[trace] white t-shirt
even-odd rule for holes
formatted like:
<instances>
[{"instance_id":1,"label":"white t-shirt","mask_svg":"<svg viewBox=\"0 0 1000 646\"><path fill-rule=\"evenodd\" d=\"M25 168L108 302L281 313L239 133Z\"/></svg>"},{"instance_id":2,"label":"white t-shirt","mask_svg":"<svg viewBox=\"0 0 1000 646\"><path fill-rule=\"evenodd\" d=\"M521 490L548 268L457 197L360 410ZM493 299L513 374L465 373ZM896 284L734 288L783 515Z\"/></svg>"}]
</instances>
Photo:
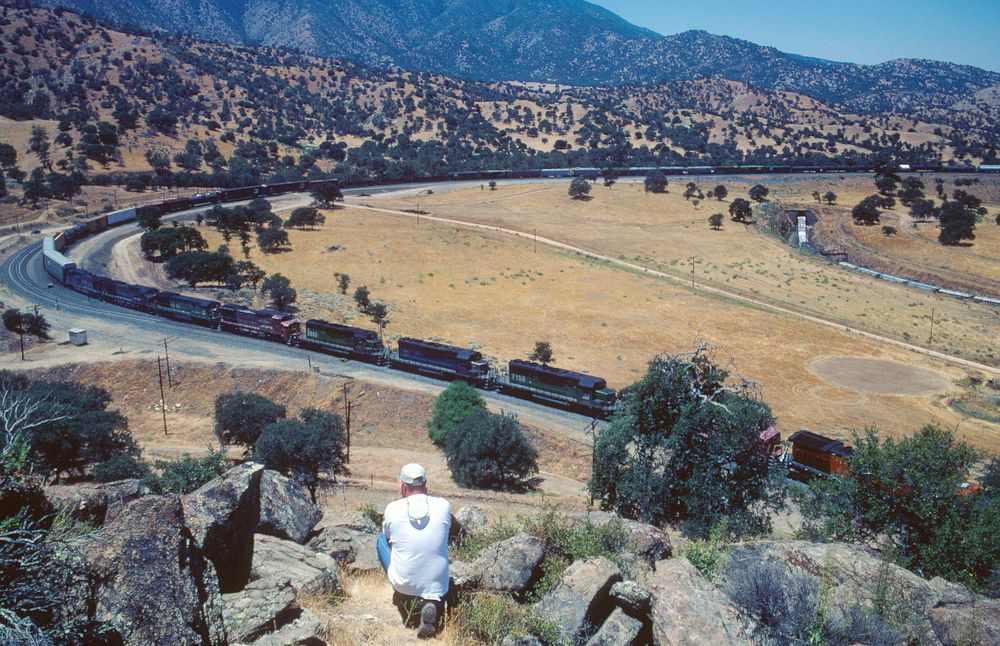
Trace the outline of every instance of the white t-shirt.
<instances>
[{"instance_id":1,"label":"white t-shirt","mask_svg":"<svg viewBox=\"0 0 1000 646\"><path fill-rule=\"evenodd\" d=\"M390 582L397 592L426 599L440 600L449 591L448 557L448 539L451 521L450 503L446 499L416 494L392 502L385 509L383 525L383 531L391 546L391 558L387 574Z\"/></svg>"}]
</instances>

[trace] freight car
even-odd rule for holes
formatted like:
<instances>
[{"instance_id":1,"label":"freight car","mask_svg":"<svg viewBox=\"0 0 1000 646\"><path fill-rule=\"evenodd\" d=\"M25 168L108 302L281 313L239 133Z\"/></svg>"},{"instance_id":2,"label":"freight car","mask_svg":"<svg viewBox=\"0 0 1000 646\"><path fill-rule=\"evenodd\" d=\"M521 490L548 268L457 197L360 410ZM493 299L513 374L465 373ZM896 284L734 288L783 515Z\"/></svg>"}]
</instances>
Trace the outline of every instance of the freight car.
<instances>
[{"instance_id":1,"label":"freight car","mask_svg":"<svg viewBox=\"0 0 1000 646\"><path fill-rule=\"evenodd\" d=\"M272 309L255 310L232 304L220 305L221 317L221 329L245 335L280 341L290 345L295 342L300 332L300 323L292 314Z\"/></svg>"},{"instance_id":2,"label":"freight car","mask_svg":"<svg viewBox=\"0 0 1000 646\"><path fill-rule=\"evenodd\" d=\"M420 373L439 378L451 380L465 380L478 387L485 388L491 384L491 372L489 362L483 359L481 353L474 350L406 337L398 339L397 352L390 357L390 364L396 368Z\"/></svg>"},{"instance_id":3,"label":"freight car","mask_svg":"<svg viewBox=\"0 0 1000 646\"><path fill-rule=\"evenodd\" d=\"M309 319L305 325L305 332L299 339L299 346L338 356L354 358L375 363L384 363L385 349L376 331L333 323L318 319Z\"/></svg>"},{"instance_id":4,"label":"freight car","mask_svg":"<svg viewBox=\"0 0 1000 646\"><path fill-rule=\"evenodd\" d=\"M606 381L599 377L521 360L513 360L508 363L508 376L498 381L499 390L507 394L583 412L600 417L608 417L614 412L616 405L616 394L614 390L607 387Z\"/></svg>"},{"instance_id":5,"label":"freight car","mask_svg":"<svg viewBox=\"0 0 1000 646\"><path fill-rule=\"evenodd\" d=\"M809 479L819 476L830 476L848 472L847 459L853 454L853 449L836 440L803 429L791 435L789 439L792 448L789 460L789 470L791 475L800 479Z\"/></svg>"},{"instance_id":6,"label":"freight car","mask_svg":"<svg viewBox=\"0 0 1000 646\"><path fill-rule=\"evenodd\" d=\"M150 287L125 283L121 281L98 276L94 276L93 281L94 296L100 299L126 308L138 310L147 310L149 300L159 291Z\"/></svg>"}]
</instances>

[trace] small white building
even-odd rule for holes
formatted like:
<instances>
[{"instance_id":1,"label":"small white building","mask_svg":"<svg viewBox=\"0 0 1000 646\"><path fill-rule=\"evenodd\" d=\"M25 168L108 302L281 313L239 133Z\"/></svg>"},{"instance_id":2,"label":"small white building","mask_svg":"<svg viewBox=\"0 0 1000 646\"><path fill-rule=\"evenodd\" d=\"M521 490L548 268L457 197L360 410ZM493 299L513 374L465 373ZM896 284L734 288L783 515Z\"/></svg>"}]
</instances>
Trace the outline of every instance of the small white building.
<instances>
[{"instance_id":1,"label":"small white building","mask_svg":"<svg viewBox=\"0 0 1000 646\"><path fill-rule=\"evenodd\" d=\"M76 346L82 346L87 344L87 330L80 328L73 328L69 329L69 342Z\"/></svg>"}]
</instances>

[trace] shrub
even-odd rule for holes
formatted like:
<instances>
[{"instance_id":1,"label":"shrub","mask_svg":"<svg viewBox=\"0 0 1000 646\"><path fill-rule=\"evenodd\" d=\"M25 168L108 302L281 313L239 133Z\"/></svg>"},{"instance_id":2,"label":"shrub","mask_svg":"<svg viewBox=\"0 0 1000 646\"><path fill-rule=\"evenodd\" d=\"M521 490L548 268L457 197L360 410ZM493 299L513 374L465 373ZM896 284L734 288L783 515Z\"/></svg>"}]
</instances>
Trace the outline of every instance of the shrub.
<instances>
[{"instance_id":1,"label":"shrub","mask_svg":"<svg viewBox=\"0 0 1000 646\"><path fill-rule=\"evenodd\" d=\"M147 478L146 483L152 492L159 494L168 493L184 494L194 491L211 480L225 473L231 467L231 463L223 448L215 449L209 447L209 452L205 457L197 458L185 453L179 460L169 461L159 460L154 463L154 468L159 473L151 473Z\"/></svg>"},{"instance_id":2,"label":"shrub","mask_svg":"<svg viewBox=\"0 0 1000 646\"><path fill-rule=\"evenodd\" d=\"M729 551L728 546L724 543L724 539L728 532L728 523L724 520L713 526L707 538L692 541L685 551L685 556L692 565L697 569L710 581L714 581Z\"/></svg>"},{"instance_id":3,"label":"shrub","mask_svg":"<svg viewBox=\"0 0 1000 646\"><path fill-rule=\"evenodd\" d=\"M150 469L142 460L132 455L125 454L113 456L96 466L93 474L96 481L104 483L136 478L142 479L148 477Z\"/></svg>"},{"instance_id":4,"label":"shrub","mask_svg":"<svg viewBox=\"0 0 1000 646\"><path fill-rule=\"evenodd\" d=\"M534 635L543 643L552 645L569 644L558 623L551 619L540 616L532 607L518 604L508 596L489 593L479 592L460 605L452 620L458 633L458 643L476 643L496 645L501 644L506 636Z\"/></svg>"},{"instance_id":5,"label":"shrub","mask_svg":"<svg viewBox=\"0 0 1000 646\"><path fill-rule=\"evenodd\" d=\"M429 435L434 443L440 446L444 446L451 431L473 414L485 411L486 406L479 391L464 381L454 381L435 398L432 411L432 416L427 424Z\"/></svg>"},{"instance_id":6,"label":"shrub","mask_svg":"<svg viewBox=\"0 0 1000 646\"><path fill-rule=\"evenodd\" d=\"M512 490L522 489L527 486L527 478L537 471L537 453L523 433L516 418L504 414L496 415L481 410L468 417L454 428L448 435L445 452L449 468L456 483L467 487Z\"/></svg>"}]
</instances>

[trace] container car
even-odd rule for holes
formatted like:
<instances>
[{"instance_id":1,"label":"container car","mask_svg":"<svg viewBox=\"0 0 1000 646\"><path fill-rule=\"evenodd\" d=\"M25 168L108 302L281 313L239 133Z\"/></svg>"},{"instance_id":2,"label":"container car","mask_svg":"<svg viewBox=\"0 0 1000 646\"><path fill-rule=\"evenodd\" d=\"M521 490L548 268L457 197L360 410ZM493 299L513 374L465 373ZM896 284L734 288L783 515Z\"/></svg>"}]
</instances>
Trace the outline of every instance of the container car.
<instances>
[{"instance_id":1,"label":"container car","mask_svg":"<svg viewBox=\"0 0 1000 646\"><path fill-rule=\"evenodd\" d=\"M320 319L309 319L305 325L305 330L299 339L300 347L316 350L334 355L355 358L377 363L381 363L385 355L385 348L378 335L375 331L328 322Z\"/></svg>"},{"instance_id":2,"label":"container car","mask_svg":"<svg viewBox=\"0 0 1000 646\"><path fill-rule=\"evenodd\" d=\"M187 296L171 292L159 292L150 299L149 309L152 313L176 320L188 322L214 328L218 328L221 322L221 304L217 301Z\"/></svg>"},{"instance_id":3,"label":"container car","mask_svg":"<svg viewBox=\"0 0 1000 646\"><path fill-rule=\"evenodd\" d=\"M607 387L606 381L599 377L521 360L511 360L508 365L508 374L506 379L500 380L499 387L502 392L528 399L549 403L603 417L609 416L614 410L616 405L616 394L614 390Z\"/></svg>"},{"instance_id":4,"label":"container car","mask_svg":"<svg viewBox=\"0 0 1000 646\"><path fill-rule=\"evenodd\" d=\"M43 261L43 266L48 274L62 284L66 284L69 271L76 269L76 264L60 252L53 249L43 249L42 259Z\"/></svg>"},{"instance_id":5,"label":"container car","mask_svg":"<svg viewBox=\"0 0 1000 646\"><path fill-rule=\"evenodd\" d=\"M221 329L246 335L281 341L287 344L293 344L298 337L301 327L299 322L292 314L271 309L255 310L231 304L225 304L220 307L221 313Z\"/></svg>"},{"instance_id":6,"label":"container car","mask_svg":"<svg viewBox=\"0 0 1000 646\"><path fill-rule=\"evenodd\" d=\"M390 358L390 362L393 367L417 372L444 379L461 379L480 387L487 387L490 382L490 367L488 361L484 360L480 352L470 349L446 345L407 337L399 338L397 346L397 353Z\"/></svg>"}]
</instances>

